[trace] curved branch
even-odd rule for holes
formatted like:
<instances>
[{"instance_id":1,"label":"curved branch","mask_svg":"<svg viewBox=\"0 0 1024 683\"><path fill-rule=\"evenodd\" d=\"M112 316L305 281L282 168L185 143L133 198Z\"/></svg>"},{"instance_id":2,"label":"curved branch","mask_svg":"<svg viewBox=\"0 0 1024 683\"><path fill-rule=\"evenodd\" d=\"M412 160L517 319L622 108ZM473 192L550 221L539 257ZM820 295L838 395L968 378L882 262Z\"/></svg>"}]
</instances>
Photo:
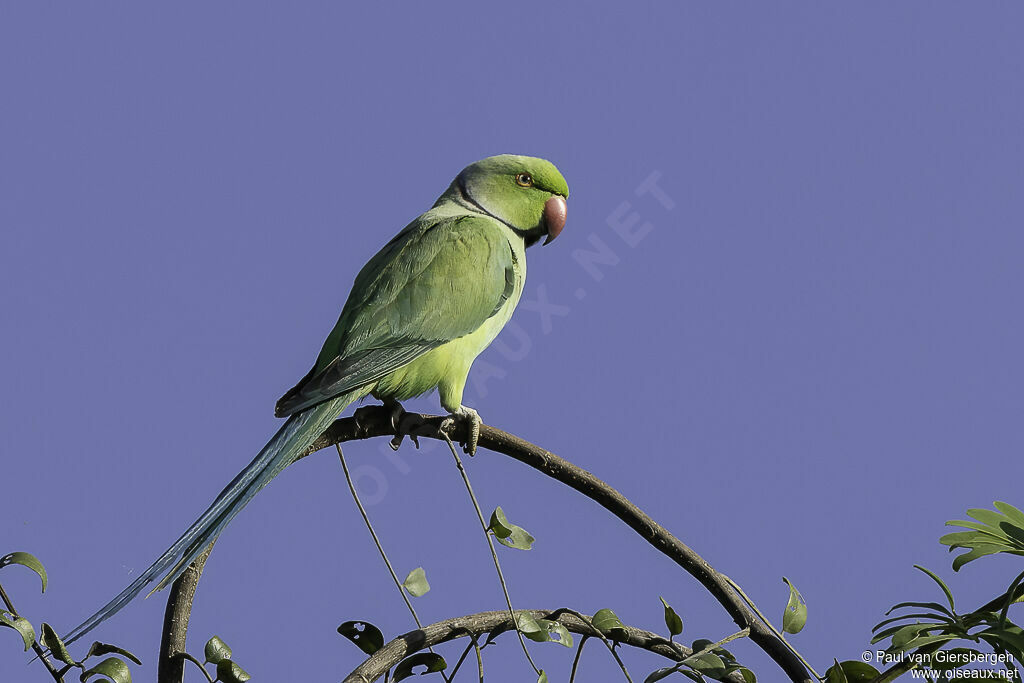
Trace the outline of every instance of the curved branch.
<instances>
[{"instance_id":1,"label":"curved branch","mask_svg":"<svg viewBox=\"0 0 1024 683\"><path fill-rule=\"evenodd\" d=\"M478 446L513 458L569 486L595 501L624 522L655 548L670 558L696 579L714 596L740 628L750 628L750 639L775 661L794 683L814 683L814 679L791 649L764 625L729 585L727 579L700 556L612 487L589 472L554 454L516 436L484 424L480 432ZM361 412L359 422L350 417L337 420L314 443L305 455L340 442L395 434L390 412L381 407L376 410L369 407ZM451 440L466 441L466 425L437 416L421 415L424 425L434 429L436 434L443 426Z\"/></svg>"},{"instance_id":2,"label":"curved branch","mask_svg":"<svg viewBox=\"0 0 1024 683\"><path fill-rule=\"evenodd\" d=\"M186 569L178 579L173 583L165 609L164 622L158 665L158 683L182 683L184 679L184 671L186 647L186 639L192 603L203 568L213 548L212 542Z\"/></svg>"},{"instance_id":3,"label":"curved branch","mask_svg":"<svg viewBox=\"0 0 1024 683\"><path fill-rule=\"evenodd\" d=\"M507 610L485 612L444 620L407 633L392 640L371 656L345 678L343 683L372 683L407 656L423 649L463 637L476 637L489 633L513 631L515 627ZM616 638L617 642L652 652L679 663L694 652L689 648L642 629L625 626L625 638ZM565 610L517 610L517 614L527 612L536 619L548 619L560 621L571 632L586 636L601 637L600 632L584 620ZM742 676L735 674L725 680L743 682Z\"/></svg>"},{"instance_id":4,"label":"curved branch","mask_svg":"<svg viewBox=\"0 0 1024 683\"><path fill-rule=\"evenodd\" d=\"M478 446L511 457L573 488L596 502L623 521L654 547L678 564L705 587L726 610L738 627L750 629L750 639L772 658L794 683L816 683L795 653L763 623L731 588L726 577L717 571L694 551L665 529L612 487L587 471L523 439L488 425L482 425ZM339 443L381 436L395 436L395 431L391 424L391 412L381 407L370 406L361 411L358 423L354 417L337 419L297 460L319 450ZM206 557L201 556L178 581L169 599L164 631L164 643L175 642L183 649L191 602ZM465 425L439 416L420 415L425 427L435 432L422 435L441 439L441 428L452 440L465 441L467 435ZM160 676L160 683L171 681ZM172 601L176 617L172 618Z\"/></svg>"}]
</instances>

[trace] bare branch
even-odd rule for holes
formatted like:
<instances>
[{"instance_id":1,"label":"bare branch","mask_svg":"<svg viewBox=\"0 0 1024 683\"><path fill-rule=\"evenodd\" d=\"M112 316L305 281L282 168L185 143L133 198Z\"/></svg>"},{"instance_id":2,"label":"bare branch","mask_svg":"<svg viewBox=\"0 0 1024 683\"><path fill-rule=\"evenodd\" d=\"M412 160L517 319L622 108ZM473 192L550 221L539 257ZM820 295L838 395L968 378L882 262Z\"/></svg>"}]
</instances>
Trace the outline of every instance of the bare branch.
<instances>
[{"instance_id":1,"label":"bare branch","mask_svg":"<svg viewBox=\"0 0 1024 683\"><path fill-rule=\"evenodd\" d=\"M390 641L345 678L343 683L372 683L407 656L423 649L463 637L477 638L487 633L515 630L515 626L507 610L485 612L449 619L426 626L422 629L409 632ZM622 644L646 650L678 662L693 654L691 649L650 632L637 628L625 626L625 639L619 640ZM569 631L588 637L602 637L601 633L589 624L589 616L583 619L566 610L517 610L517 614L527 612L536 619L547 619L560 621ZM727 679L743 682L742 676L734 676Z\"/></svg>"},{"instance_id":2,"label":"bare branch","mask_svg":"<svg viewBox=\"0 0 1024 683\"><path fill-rule=\"evenodd\" d=\"M212 542L189 566L173 584L166 604L158 668L158 683L182 683L184 679L184 670L185 660L182 655L186 653L186 639L192 603L203 568L213 548Z\"/></svg>"}]
</instances>

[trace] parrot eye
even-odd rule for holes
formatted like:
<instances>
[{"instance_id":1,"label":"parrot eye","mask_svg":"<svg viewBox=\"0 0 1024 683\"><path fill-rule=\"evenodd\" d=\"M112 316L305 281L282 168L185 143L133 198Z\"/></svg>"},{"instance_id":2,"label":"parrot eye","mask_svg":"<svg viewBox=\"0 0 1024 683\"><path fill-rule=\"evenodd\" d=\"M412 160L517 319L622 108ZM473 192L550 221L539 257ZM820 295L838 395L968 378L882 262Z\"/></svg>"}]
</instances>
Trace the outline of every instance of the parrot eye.
<instances>
[{"instance_id":1,"label":"parrot eye","mask_svg":"<svg viewBox=\"0 0 1024 683\"><path fill-rule=\"evenodd\" d=\"M515 176L516 183L523 187L531 187L533 184L533 179L531 174L527 173L520 173Z\"/></svg>"}]
</instances>

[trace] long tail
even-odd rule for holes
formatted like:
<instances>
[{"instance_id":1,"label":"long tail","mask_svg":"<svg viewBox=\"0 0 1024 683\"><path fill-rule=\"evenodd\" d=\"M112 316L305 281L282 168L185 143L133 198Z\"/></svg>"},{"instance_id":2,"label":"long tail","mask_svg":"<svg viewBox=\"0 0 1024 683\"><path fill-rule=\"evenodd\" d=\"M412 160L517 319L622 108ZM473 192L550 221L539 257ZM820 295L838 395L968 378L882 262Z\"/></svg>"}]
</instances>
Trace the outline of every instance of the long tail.
<instances>
[{"instance_id":1,"label":"long tail","mask_svg":"<svg viewBox=\"0 0 1024 683\"><path fill-rule=\"evenodd\" d=\"M175 581L255 495L316 440L347 405L360 397L360 391L342 395L292 416L249 464L234 478L196 522L146 570L121 593L62 639L66 644L70 644L116 613L161 575L165 574L153 591L158 590Z\"/></svg>"}]
</instances>

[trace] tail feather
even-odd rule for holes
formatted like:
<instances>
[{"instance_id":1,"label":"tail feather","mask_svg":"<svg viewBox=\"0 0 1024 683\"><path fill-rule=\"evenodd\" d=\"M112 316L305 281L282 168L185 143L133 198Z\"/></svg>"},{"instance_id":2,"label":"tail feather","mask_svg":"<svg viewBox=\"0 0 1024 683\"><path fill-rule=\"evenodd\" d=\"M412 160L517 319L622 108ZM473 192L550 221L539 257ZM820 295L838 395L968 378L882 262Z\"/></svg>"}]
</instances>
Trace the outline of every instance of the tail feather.
<instances>
[{"instance_id":1,"label":"tail feather","mask_svg":"<svg viewBox=\"0 0 1024 683\"><path fill-rule=\"evenodd\" d=\"M259 453L225 488L208 508L184 534L122 592L62 639L67 644L74 642L121 609L161 575L165 574L153 591L159 590L176 580L196 557L206 548L253 497L318 438L345 407L359 397L358 391L335 398L292 416Z\"/></svg>"}]
</instances>

